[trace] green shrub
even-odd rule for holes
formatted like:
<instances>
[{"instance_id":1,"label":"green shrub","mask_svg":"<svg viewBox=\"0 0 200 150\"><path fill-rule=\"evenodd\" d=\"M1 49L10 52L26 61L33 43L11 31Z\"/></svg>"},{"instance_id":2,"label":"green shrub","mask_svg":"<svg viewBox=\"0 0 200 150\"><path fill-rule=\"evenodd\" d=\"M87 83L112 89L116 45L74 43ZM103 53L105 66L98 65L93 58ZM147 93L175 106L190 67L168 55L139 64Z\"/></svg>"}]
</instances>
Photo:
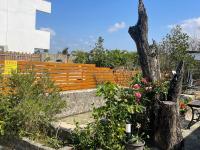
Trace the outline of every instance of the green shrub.
<instances>
[{"instance_id":1,"label":"green shrub","mask_svg":"<svg viewBox=\"0 0 200 150\"><path fill-rule=\"evenodd\" d=\"M1 78L1 83L6 83L0 86L4 91L0 93L0 134L5 136L28 137L32 139L40 140L44 140L45 137L47 137L52 120L53 121L56 119L55 115L61 111L65 106L65 102L61 98L59 91L52 81L49 79L48 75L44 73L39 76L34 73L34 71L26 71L22 73L12 73L12 75L6 78L6 82L5 82L5 78Z\"/></svg>"}]
</instances>

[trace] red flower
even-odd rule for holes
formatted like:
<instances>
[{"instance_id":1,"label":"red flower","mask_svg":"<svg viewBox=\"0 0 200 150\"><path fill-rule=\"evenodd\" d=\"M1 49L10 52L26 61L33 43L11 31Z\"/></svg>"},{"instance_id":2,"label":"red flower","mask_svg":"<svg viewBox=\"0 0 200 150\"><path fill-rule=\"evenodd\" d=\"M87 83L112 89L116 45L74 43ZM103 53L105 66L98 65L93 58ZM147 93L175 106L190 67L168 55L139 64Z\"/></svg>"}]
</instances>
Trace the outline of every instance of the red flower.
<instances>
[{"instance_id":1,"label":"red flower","mask_svg":"<svg viewBox=\"0 0 200 150\"><path fill-rule=\"evenodd\" d=\"M141 82L145 84L149 83L147 81L147 80L148 79L142 78Z\"/></svg>"},{"instance_id":2,"label":"red flower","mask_svg":"<svg viewBox=\"0 0 200 150\"><path fill-rule=\"evenodd\" d=\"M142 87L138 84L136 84L132 87L135 89L140 89Z\"/></svg>"},{"instance_id":3,"label":"red flower","mask_svg":"<svg viewBox=\"0 0 200 150\"><path fill-rule=\"evenodd\" d=\"M186 109L186 105L182 102L179 103L180 109Z\"/></svg>"}]
</instances>

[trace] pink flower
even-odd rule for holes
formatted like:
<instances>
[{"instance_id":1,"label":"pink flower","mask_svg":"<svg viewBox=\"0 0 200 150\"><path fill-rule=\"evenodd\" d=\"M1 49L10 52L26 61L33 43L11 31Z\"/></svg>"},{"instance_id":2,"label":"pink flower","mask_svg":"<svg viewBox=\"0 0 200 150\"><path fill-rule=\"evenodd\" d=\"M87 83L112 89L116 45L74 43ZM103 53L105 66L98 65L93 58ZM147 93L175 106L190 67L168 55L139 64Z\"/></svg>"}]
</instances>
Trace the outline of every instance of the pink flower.
<instances>
[{"instance_id":1,"label":"pink flower","mask_svg":"<svg viewBox=\"0 0 200 150\"><path fill-rule=\"evenodd\" d=\"M145 84L147 84L148 83L146 79L144 78L142 78L141 82Z\"/></svg>"},{"instance_id":2,"label":"pink flower","mask_svg":"<svg viewBox=\"0 0 200 150\"><path fill-rule=\"evenodd\" d=\"M135 89L140 89L142 87L138 84L136 84L132 87Z\"/></svg>"},{"instance_id":3,"label":"pink flower","mask_svg":"<svg viewBox=\"0 0 200 150\"><path fill-rule=\"evenodd\" d=\"M141 99L142 95L141 93L137 92L135 94L136 99L139 100Z\"/></svg>"},{"instance_id":4,"label":"pink flower","mask_svg":"<svg viewBox=\"0 0 200 150\"><path fill-rule=\"evenodd\" d=\"M141 93L137 92L135 94L137 104L138 103L139 103L141 99L142 95Z\"/></svg>"}]
</instances>

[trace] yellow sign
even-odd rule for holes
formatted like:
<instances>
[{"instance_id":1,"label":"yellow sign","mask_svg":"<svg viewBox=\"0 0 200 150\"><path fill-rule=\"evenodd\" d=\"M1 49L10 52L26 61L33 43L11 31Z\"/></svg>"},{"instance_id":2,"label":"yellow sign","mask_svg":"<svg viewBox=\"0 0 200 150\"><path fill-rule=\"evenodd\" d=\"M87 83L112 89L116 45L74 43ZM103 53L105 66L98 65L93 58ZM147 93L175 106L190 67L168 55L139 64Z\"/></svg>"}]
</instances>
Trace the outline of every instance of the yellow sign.
<instances>
[{"instance_id":1,"label":"yellow sign","mask_svg":"<svg viewBox=\"0 0 200 150\"><path fill-rule=\"evenodd\" d=\"M9 60L5 60L4 69L4 73L5 75L9 75L13 72L11 71L17 71L17 61Z\"/></svg>"}]
</instances>

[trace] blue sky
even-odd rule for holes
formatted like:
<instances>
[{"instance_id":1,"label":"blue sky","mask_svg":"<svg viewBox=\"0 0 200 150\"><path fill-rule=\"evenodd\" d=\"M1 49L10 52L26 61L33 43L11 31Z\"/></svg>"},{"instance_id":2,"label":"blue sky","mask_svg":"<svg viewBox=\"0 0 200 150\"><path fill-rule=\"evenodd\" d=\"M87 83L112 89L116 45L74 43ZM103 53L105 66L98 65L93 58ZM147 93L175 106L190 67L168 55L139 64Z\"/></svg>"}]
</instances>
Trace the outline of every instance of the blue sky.
<instances>
[{"instance_id":1,"label":"blue sky","mask_svg":"<svg viewBox=\"0 0 200 150\"><path fill-rule=\"evenodd\" d=\"M96 40L98 36L102 36L105 40L105 48L109 49L113 49L136 50L134 43L128 34L128 27L135 24L137 21L137 8L138 0L49 0L52 4L52 13L48 14L39 12L37 14L37 29L42 29L51 31L51 52L61 51L63 48L68 47L72 50L80 49L85 50L89 50L93 47ZM199 36L196 34L200 34L200 9L199 11L200 1L198 0L144 0L147 10L149 18L149 40L153 39L160 41L165 34L170 31L170 26L177 24L182 25L183 29L187 32L192 35Z\"/></svg>"}]
</instances>

